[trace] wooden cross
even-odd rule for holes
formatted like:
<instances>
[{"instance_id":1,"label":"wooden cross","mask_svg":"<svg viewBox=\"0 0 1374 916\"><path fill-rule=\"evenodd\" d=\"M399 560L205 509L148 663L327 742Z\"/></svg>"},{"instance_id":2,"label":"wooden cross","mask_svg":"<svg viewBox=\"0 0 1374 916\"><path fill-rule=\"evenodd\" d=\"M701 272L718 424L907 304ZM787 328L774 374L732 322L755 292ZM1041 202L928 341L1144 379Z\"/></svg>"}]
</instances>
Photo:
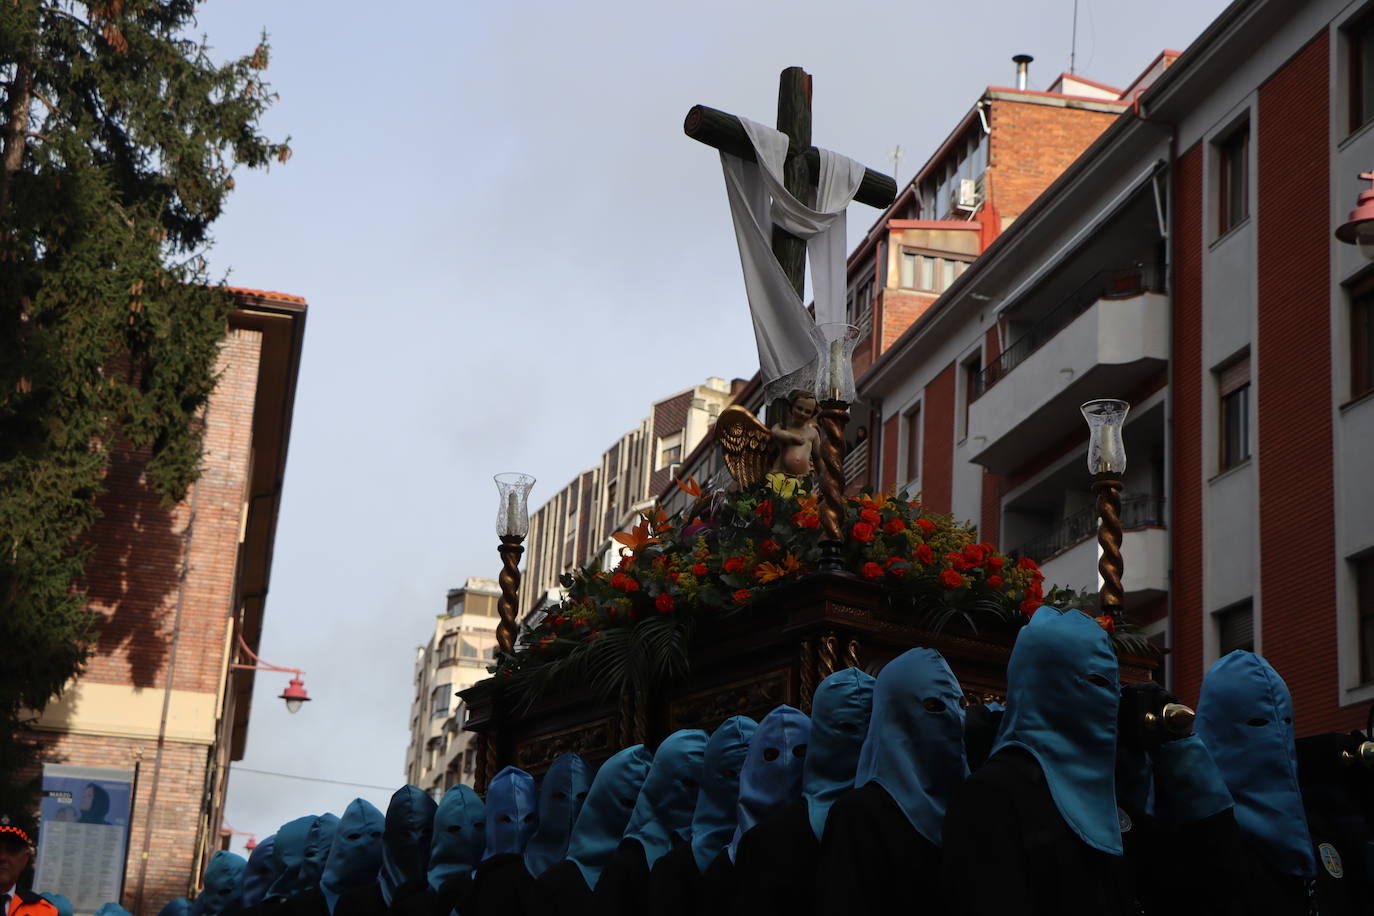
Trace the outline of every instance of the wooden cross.
<instances>
[{"instance_id":1,"label":"wooden cross","mask_svg":"<svg viewBox=\"0 0 1374 916\"><path fill-rule=\"evenodd\" d=\"M780 75L778 102L777 129L788 136L790 143L784 166L784 187L801 202L814 207L820 154L811 141L811 120L812 78L801 67L788 67ZM706 106L696 105L687 113L683 131L690 137L716 149L749 161L756 161L755 152L738 117ZM803 288L806 242L774 225L772 240L773 252L799 297L803 296ZM894 202L897 188L894 178L866 168L854 200L882 209Z\"/></svg>"}]
</instances>

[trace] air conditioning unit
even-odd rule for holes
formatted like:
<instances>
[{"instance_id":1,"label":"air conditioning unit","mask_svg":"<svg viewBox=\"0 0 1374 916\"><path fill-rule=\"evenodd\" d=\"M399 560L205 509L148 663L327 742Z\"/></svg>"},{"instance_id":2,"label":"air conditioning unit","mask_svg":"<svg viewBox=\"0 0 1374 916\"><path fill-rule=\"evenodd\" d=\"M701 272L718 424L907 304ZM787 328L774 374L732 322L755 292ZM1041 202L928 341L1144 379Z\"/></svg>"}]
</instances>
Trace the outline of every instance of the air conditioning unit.
<instances>
[{"instance_id":1,"label":"air conditioning unit","mask_svg":"<svg viewBox=\"0 0 1374 916\"><path fill-rule=\"evenodd\" d=\"M951 189L950 208L968 211L977 210L981 203L978 180L973 179L961 179Z\"/></svg>"}]
</instances>

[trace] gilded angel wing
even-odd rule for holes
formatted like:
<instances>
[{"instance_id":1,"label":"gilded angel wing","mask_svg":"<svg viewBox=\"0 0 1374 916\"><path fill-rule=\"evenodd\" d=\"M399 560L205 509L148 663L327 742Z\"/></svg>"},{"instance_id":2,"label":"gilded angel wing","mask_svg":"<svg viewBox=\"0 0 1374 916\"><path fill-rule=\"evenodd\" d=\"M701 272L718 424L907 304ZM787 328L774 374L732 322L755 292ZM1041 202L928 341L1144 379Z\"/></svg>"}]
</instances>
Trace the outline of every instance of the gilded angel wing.
<instances>
[{"instance_id":1,"label":"gilded angel wing","mask_svg":"<svg viewBox=\"0 0 1374 916\"><path fill-rule=\"evenodd\" d=\"M715 434L721 448L726 466L741 487L749 487L762 480L772 464L774 444L770 430L747 409L739 405L732 405L721 412L715 424Z\"/></svg>"}]
</instances>

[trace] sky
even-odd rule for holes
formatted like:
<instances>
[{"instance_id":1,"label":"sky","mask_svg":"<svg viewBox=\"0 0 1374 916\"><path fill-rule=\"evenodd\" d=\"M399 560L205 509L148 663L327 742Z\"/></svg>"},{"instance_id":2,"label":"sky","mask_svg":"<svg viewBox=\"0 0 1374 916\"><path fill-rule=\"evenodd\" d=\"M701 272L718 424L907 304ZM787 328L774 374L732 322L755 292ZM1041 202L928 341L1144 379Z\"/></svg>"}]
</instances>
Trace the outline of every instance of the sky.
<instances>
[{"instance_id":1,"label":"sky","mask_svg":"<svg viewBox=\"0 0 1374 916\"><path fill-rule=\"evenodd\" d=\"M211 0L200 7L199 25L218 60L249 53L265 28L273 50L267 77L280 96L261 126L273 140L290 136L294 156L267 172L241 172L209 258L231 285L301 294L310 305L260 656L273 664L303 669L312 701L292 716L278 698L287 676L258 674L245 756L230 779L225 825L263 838L292 817L341 810L357 795L382 806L403 780L416 647L429 638L449 588L498 572L495 473L517 469L537 477L530 506L540 506L642 418L653 401L712 376L749 377L757 362L717 153L683 136L682 118L698 102L772 124L780 70L798 64L813 75L813 141L891 175L896 146L898 182L908 181L988 86L1014 84L1013 54L1031 53L1030 86L1045 89L1069 64L1075 0L702 2L419 0L392 6L315 0ZM1227 4L1218 0L1110 0L1078 0L1077 71L1084 77L1124 88L1165 48L1183 50ZM879 212L856 203L848 216L851 243L869 228Z\"/></svg>"}]
</instances>

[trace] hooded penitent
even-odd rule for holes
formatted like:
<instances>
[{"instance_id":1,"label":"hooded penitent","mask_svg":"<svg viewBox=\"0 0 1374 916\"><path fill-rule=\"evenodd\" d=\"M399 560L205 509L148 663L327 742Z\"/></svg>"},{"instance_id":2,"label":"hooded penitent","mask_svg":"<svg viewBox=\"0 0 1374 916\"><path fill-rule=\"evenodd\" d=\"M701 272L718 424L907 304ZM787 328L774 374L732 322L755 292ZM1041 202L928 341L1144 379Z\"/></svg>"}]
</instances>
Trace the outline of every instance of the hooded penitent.
<instances>
[{"instance_id":1,"label":"hooded penitent","mask_svg":"<svg viewBox=\"0 0 1374 916\"><path fill-rule=\"evenodd\" d=\"M74 910L70 899L61 893L44 892L39 895L51 903L57 910L59 916L73 916ZM189 907L189 900L184 897L173 899L159 912L159 916L184 916ZM168 912L169 908L179 901L182 903L179 911Z\"/></svg>"},{"instance_id":2,"label":"hooded penitent","mask_svg":"<svg viewBox=\"0 0 1374 916\"><path fill-rule=\"evenodd\" d=\"M1206 674L1199 698L1194 730L1211 754L1235 802L1234 813L1239 829L1261 852L1270 865L1287 875L1309 877L1316 874L1314 855L1298 781L1292 702L1285 682L1265 659L1244 650L1235 650L1216 662Z\"/></svg>"},{"instance_id":3,"label":"hooded penitent","mask_svg":"<svg viewBox=\"0 0 1374 916\"><path fill-rule=\"evenodd\" d=\"M941 654L933 649L916 647L895 658L882 669L875 683L871 721L858 760L854 781L857 788L873 782L885 789L914 829L932 845L942 846L942 826L948 802L968 774L964 750L963 690Z\"/></svg>"},{"instance_id":4,"label":"hooded penitent","mask_svg":"<svg viewBox=\"0 0 1374 916\"><path fill-rule=\"evenodd\" d=\"M381 811L365 799L355 798L347 807L334 832L334 838L324 866L319 885L329 911L333 912L340 896L350 890L376 880L381 865L384 819Z\"/></svg>"},{"instance_id":5,"label":"hooded penitent","mask_svg":"<svg viewBox=\"0 0 1374 916\"><path fill-rule=\"evenodd\" d=\"M740 789L736 812L736 827L727 849L731 862L735 859L739 843L744 834L777 809L800 796L804 766L811 725L809 717L791 706L780 705L761 720L752 738L740 777Z\"/></svg>"},{"instance_id":6,"label":"hooded penitent","mask_svg":"<svg viewBox=\"0 0 1374 916\"><path fill-rule=\"evenodd\" d=\"M1018 746L1032 755L1043 770L1052 799L1068 827L1087 845L1112 855L1123 854L1114 783L1115 753L1119 698L1117 661L1105 631L1086 613L1041 607L1018 635L1008 666L1006 711L993 755L1006 746Z\"/></svg>"},{"instance_id":7,"label":"hooded penitent","mask_svg":"<svg viewBox=\"0 0 1374 916\"><path fill-rule=\"evenodd\" d=\"M688 840L702 772L708 735L700 729L684 729L669 735L656 750L651 768L637 799L624 838L637 840L642 845L650 871L659 858L671 850L675 843Z\"/></svg>"},{"instance_id":8,"label":"hooded penitent","mask_svg":"<svg viewBox=\"0 0 1374 916\"><path fill-rule=\"evenodd\" d=\"M331 813L327 813L316 818L307 837L304 853L304 859L301 869L301 879L306 888L318 887L341 819Z\"/></svg>"},{"instance_id":9,"label":"hooded penitent","mask_svg":"<svg viewBox=\"0 0 1374 916\"><path fill-rule=\"evenodd\" d=\"M250 854L242 879L240 891L241 907L245 909L254 906L264 898L275 874L275 842L276 838L275 834L268 837L258 844Z\"/></svg>"},{"instance_id":10,"label":"hooded penitent","mask_svg":"<svg viewBox=\"0 0 1374 916\"><path fill-rule=\"evenodd\" d=\"M101 905L95 912L95 916L133 916L116 902L108 902Z\"/></svg>"},{"instance_id":11,"label":"hooded penitent","mask_svg":"<svg viewBox=\"0 0 1374 916\"><path fill-rule=\"evenodd\" d=\"M216 850L211 858L204 873L202 892L197 896L190 909L192 916L226 916L239 910L240 898L239 890L248 862L237 854L223 850Z\"/></svg>"},{"instance_id":12,"label":"hooded penitent","mask_svg":"<svg viewBox=\"0 0 1374 916\"><path fill-rule=\"evenodd\" d=\"M838 797L853 786L856 767L869 726L873 703L874 677L856 668L846 668L829 676L818 685L813 698L810 740L803 767L802 794L806 802L808 818L817 841L821 838L829 810Z\"/></svg>"},{"instance_id":13,"label":"hooded penitent","mask_svg":"<svg viewBox=\"0 0 1374 916\"><path fill-rule=\"evenodd\" d=\"M456 784L445 793L439 804L435 817L429 869L427 874L428 886L437 893L455 881L468 879L480 861L485 844L485 822L483 801L471 787L463 784Z\"/></svg>"},{"instance_id":14,"label":"hooded penitent","mask_svg":"<svg viewBox=\"0 0 1374 916\"><path fill-rule=\"evenodd\" d=\"M556 759L545 774L540 788L538 820L538 827L525 849L524 855L527 868L531 876L537 877L549 867L565 858L573 824L586 798L593 774L589 765L576 753L565 753Z\"/></svg>"},{"instance_id":15,"label":"hooded penitent","mask_svg":"<svg viewBox=\"0 0 1374 916\"><path fill-rule=\"evenodd\" d=\"M280 827L275 836L273 880L267 892L267 897L288 897L306 888L301 877L301 867L304 862L305 846L311 829L316 819L316 815L309 815L288 822Z\"/></svg>"},{"instance_id":16,"label":"hooded penitent","mask_svg":"<svg viewBox=\"0 0 1374 916\"><path fill-rule=\"evenodd\" d=\"M706 746L701 786L691 824L691 843L693 857L700 872L704 872L733 836L737 822L736 808L739 800L740 776L749 748L749 744L759 725L747 716L735 716L725 720L711 735Z\"/></svg>"},{"instance_id":17,"label":"hooded penitent","mask_svg":"<svg viewBox=\"0 0 1374 916\"><path fill-rule=\"evenodd\" d=\"M533 777L524 770L508 765L494 776L488 786L486 797L486 847L482 859L503 854L521 854L538 826L537 795Z\"/></svg>"},{"instance_id":18,"label":"hooded penitent","mask_svg":"<svg viewBox=\"0 0 1374 916\"><path fill-rule=\"evenodd\" d=\"M433 821L437 806L433 799L420 788L407 784L392 795L384 820L382 864L378 876L380 892L389 907L402 890L418 889L427 882L428 859L432 841Z\"/></svg>"},{"instance_id":19,"label":"hooded penitent","mask_svg":"<svg viewBox=\"0 0 1374 916\"><path fill-rule=\"evenodd\" d=\"M585 802L575 822L566 857L579 869L588 888L594 889L604 866L620 842L642 787L651 768L653 756L643 744L637 744L620 751L608 759L597 772Z\"/></svg>"}]
</instances>

